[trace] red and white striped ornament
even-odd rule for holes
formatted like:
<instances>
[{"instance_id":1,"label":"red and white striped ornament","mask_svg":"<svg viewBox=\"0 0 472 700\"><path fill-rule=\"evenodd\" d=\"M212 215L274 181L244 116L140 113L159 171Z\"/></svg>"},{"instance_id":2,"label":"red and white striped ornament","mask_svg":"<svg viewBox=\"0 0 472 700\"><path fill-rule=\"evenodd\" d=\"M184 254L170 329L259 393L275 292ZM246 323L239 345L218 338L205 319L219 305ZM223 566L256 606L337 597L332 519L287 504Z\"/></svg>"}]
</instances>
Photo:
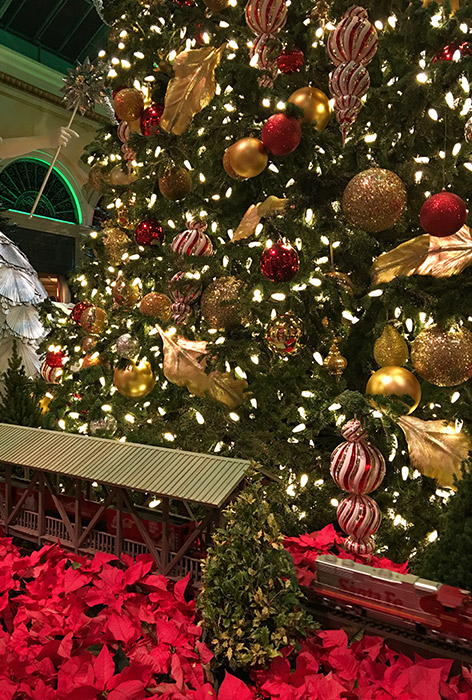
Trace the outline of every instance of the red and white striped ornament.
<instances>
[{"instance_id":1,"label":"red and white striped ornament","mask_svg":"<svg viewBox=\"0 0 472 700\"><path fill-rule=\"evenodd\" d=\"M341 432L346 441L335 448L331 456L330 472L333 479L338 486L351 495L341 501L337 509L338 522L348 536L345 545L348 550L359 555L372 553L374 546L374 542L371 536L376 532L380 524L381 516L380 510L374 500L365 495L373 491L381 484L386 472L385 461L379 450L367 441L367 434L359 421L355 419L350 421L344 425Z\"/></svg>"},{"instance_id":2,"label":"red and white striped ornament","mask_svg":"<svg viewBox=\"0 0 472 700\"><path fill-rule=\"evenodd\" d=\"M125 121L121 121L117 128L117 133L118 137L122 142L122 143L126 144L129 138L131 132L128 123Z\"/></svg>"},{"instance_id":3,"label":"red and white striped ornament","mask_svg":"<svg viewBox=\"0 0 472 700\"><path fill-rule=\"evenodd\" d=\"M41 364L40 372L42 377L47 383L52 384L58 384L63 373L62 367L54 367L50 365L45 361Z\"/></svg>"},{"instance_id":4,"label":"red and white striped ornament","mask_svg":"<svg viewBox=\"0 0 472 700\"><path fill-rule=\"evenodd\" d=\"M131 148L125 143L124 142L121 148L123 155L126 161L131 161L135 160L135 153L132 148Z\"/></svg>"},{"instance_id":5,"label":"red and white striped ornament","mask_svg":"<svg viewBox=\"0 0 472 700\"><path fill-rule=\"evenodd\" d=\"M201 295L202 291L202 286L198 280L189 279L185 272L176 272L170 281L169 286L169 293L173 300L171 307L172 318L175 323L179 325L186 323L190 316L192 310L191 305L195 303Z\"/></svg>"},{"instance_id":6,"label":"red and white striped ornament","mask_svg":"<svg viewBox=\"0 0 472 700\"><path fill-rule=\"evenodd\" d=\"M207 225L201 222L197 222L193 221L188 224L188 229L175 236L172 242L171 247L172 251L179 255L204 256L211 256L213 253L213 246L211 241L206 233Z\"/></svg>"},{"instance_id":7,"label":"red and white striped ornament","mask_svg":"<svg viewBox=\"0 0 472 700\"><path fill-rule=\"evenodd\" d=\"M287 17L287 8L285 0L249 0L245 8L246 23L257 38L250 50L251 58L257 57L256 67L262 70L268 71L269 75L262 76L258 79L261 86L272 87L277 71L277 59L271 59L269 55L270 51L270 45L276 34L285 24Z\"/></svg>"},{"instance_id":8,"label":"red and white striped ornament","mask_svg":"<svg viewBox=\"0 0 472 700\"><path fill-rule=\"evenodd\" d=\"M378 39L376 30L369 20L365 9L354 5L343 16L339 24L329 35L327 46L328 54L336 67L330 77L330 91L335 100L335 111L342 135L344 143L362 107L361 97L367 93L370 85L370 78L365 66L369 64L377 51Z\"/></svg>"}]
</instances>

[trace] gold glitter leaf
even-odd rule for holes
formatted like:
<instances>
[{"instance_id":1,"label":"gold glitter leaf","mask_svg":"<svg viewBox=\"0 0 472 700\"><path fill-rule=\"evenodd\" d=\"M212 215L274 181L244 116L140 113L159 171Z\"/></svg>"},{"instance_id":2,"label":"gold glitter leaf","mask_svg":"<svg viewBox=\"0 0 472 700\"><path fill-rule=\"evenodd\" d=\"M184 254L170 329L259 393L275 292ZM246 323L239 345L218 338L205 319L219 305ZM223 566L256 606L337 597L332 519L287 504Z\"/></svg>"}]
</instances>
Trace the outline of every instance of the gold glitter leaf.
<instances>
[{"instance_id":1,"label":"gold glitter leaf","mask_svg":"<svg viewBox=\"0 0 472 700\"><path fill-rule=\"evenodd\" d=\"M219 48L208 47L181 52L176 58L173 64L175 74L169 83L165 98L165 107L160 122L160 126L167 131L179 135L183 134L195 115L210 103L214 96L216 88L215 71L220 62L225 47L225 43Z\"/></svg>"},{"instance_id":2,"label":"gold glitter leaf","mask_svg":"<svg viewBox=\"0 0 472 700\"><path fill-rule=\"evenodd\" d=\"M382 254L374 262L372 270L372 276L373 284L388 283L396 277L403 275L409 275L424 262L428 255L430 237L427 233L408 241L400 245L392 250Z\"/></svg>"},{"instance_id":3,"label":"gold glitter leaf","mask_svg":"<svg viewBox=\"0 0 472 700\"><path fill-rule=\"evenodd\" d=\"M232 241L237 241L247 238L255 232L257 226L260 222L262 218L284 209L289 199L282 199L271 195L263 202L249 207L237 228L233 236Z\"/></svg>"},{"instance_id":4,"label":"gold glitter leaf","mask_svg":"<svg viewBox=\"0 0 472 700\"><path fill-rule=\"evenodd\" d=\"M442 420L430 421L425 421L409 416L401 416L398 422L404 433L407 440L411 464L425 476L436 479L439 486L454 488L454 476L461 478L461 464L467 457L472 445L470 438L462 431L457 431L454 424L447 424Z\"/></svg>"},{"instance_id":5,"label":"gold glitter leaf","mask_svg":"<svg viewBox=\"0 0 472 700\"><path fill-rule=\"evenodd\" d=\"M430 237L430 242L428 254L426 260L414 270L410 274L431 275L437 277L447 277L459 274L467 267L472 264L472 241L470 228L465 225L455 234L445 238Z\"/></svg>"}]
</instances>

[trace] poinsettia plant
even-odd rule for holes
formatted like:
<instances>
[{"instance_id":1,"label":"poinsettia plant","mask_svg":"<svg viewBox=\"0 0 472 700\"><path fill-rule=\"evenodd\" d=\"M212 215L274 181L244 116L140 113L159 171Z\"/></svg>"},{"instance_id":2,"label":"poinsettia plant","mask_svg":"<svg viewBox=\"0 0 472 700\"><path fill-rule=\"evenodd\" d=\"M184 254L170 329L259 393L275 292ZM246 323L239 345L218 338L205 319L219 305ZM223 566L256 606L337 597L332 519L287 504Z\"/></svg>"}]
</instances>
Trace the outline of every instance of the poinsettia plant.
<instances>
[{"instance_id":1,"label":"poinsettia plant","mask_svg":"<svg viewBox=\"0 0 472 700\"><path fill-rule=\"evenodd\" d=\"M203 641L195 610L196 602L187 590L188 578L173 582L155 573L150 556L139 556L137 560L100 553L91 558L66 553L57 545L49 545L25 557L9 538L0 538L0 700L141 700L146 697L167 700L423 700L470 700L472 696L472 673L465 667L460 675L451 674L452 662L444 659L411 659L388 648L382 639L367 636L351 645L345 632L337 630L317 631L301 641L299 650L295 654L292 647L283 648L266 668L255 667L244 683L238 669L226 674L217 688L212 674L215 670L213 653ZM320 545L331 536L329 530L309 536ZM299 545L308 558L309 543L304 539ZM294 540L288 546L297 547Z\"/></svg>"}]
</instances>

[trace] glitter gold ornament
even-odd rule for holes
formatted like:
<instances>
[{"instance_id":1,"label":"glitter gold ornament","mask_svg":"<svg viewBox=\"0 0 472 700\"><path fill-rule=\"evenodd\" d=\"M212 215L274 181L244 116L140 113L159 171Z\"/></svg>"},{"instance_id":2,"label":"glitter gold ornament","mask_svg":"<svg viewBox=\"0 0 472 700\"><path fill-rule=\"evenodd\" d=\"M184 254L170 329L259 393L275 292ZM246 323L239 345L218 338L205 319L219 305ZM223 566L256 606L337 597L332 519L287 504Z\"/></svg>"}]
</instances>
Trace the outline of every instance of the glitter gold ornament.
<instances>
[{"instance_id":1,"label":"glitter gold ornament","mask_svg":"<svg viewBox=\"0 0 472 700\"><path fill-rule=\"evenodd\" d=\"M91 351L95 346L97 342L97 339L92 336L86 336L82 342L82 349L87 353Z\"/></svg>"},{"instance_id":2,"label":"glitter gold ornament","mask_svg":"<svg viewBox=\"0 0 472 700\"><path fill-rule=\"evenodd\" d=\"M96 366L101 364L101 359L99 354L100 353L96 352L92 354L88 354L83 358L81 362L80 369L85 369L91 367Z\"/></svg>"},{"instance_id":3,"label":"glitter gold ornament","mask_svg":"<svg viewBox=\"0 0 472 700\"><path fill-rule=\"evenodd\" d=\"M305 333L305 327L303 321L291 312L287 312L271 321L266 330L265 339L270 349L276 354L281 356L294 355L299 352L303 345L302 340Z\"/></svg>"},{"instance_id":4,"label":"glitter gold ornament","mask_svg":"<svg viewBox=\"0 0 472 700\"><path fill-rule=\"evenodd\" d=\"M92 305L83 312L80 320L80 324L83 330L88 334L95 335L101 333L106 326L108 321L106 312L100 308Z\"/></svg>"},{"instance_id":5,"label":"glitter gold ornament","mask_svg":"<svg viewBox=\"0 0 472 700\"><path fill-rule=\"evenodd\" d=\"M338 284L338 286L345 290L348 294L353 295L353 285L351 280L348 275L344 273L337 270L332 270L324 275L329 278Z\"/></svg>"},{"instance_id":6,"label":"glitter gold ornament","mask_svg":"<svg viewBox=\"0 0 472 700\"><path fill-rule=\"evenodd\" d=\"M211 11L215 13L219 12L227 8L229 4L229 0L203 0L206 7Z\"/></svg>"},{"instance_id":7,"label":"glitter gold ornament","mask_svg":"<svg viewBox=\"0 0 472 700\"><path fill-rule=\"evenodd\" d=\"M223 158L223 167L225 171L232 179L239 180L244 180L245 178L238 175L234 170L231 165L230 159L231 151L232 146L225 150Z\"/></svg>"},{"instance_id":8,"label":"glitter gold ornament","mask_svg":"<svg viewBox=\"0 0 472 700\"><path fill-rule=\"evenodd\" d=\"M144 98L142 93L135 88L124 88L115 94L113 102L116 114L118 119L130 122L139 119L144 109Z\"/></svg>"},{"instance_id":9,"label":"glitter gold ornament","mask_svg":"<svg viewBox=\"0 0 472 700\"><path fill-rule=\"evenodd\" d=\"M266 168L268 161L268 154L261 140L251 137L247 137L241 139L231 146L229 154L229 164L236 174L243 178L251 178L260 174Z\"/></svg>"},{"instance_id":10,"label":"glitter gold ornament","mask_svg":"<svg viewBox=\"0 0 472 700\"><path fill-rule=\"evenodd\" d=\"M245 286L242 281L234 277L225 277L214 280L205 290L201 299L201 312L204 319L210 327L222 330L234 327L242 323L242 311L240 301L241 295Z\"/></svg>"},{"instance_id":11,"label":"glitter gold ornament","mask_svg":"<svg viewBox=\"0 0 472 700\"><path fill-rule=\"evenodd\" d=\"M397 397L410 396L413 400L413 405L404 403L405 408L410 415L417 407L421 399L421 388L419 383L415 376L409 371L402 367L396 366L388 366L380 369L373 373L368 382L366 388L366 394L388 396L399 396ZM375 401L371 404L375 407Z\"/></svg>"},{"instance_id":12,"label":"glitter gold ornament","mask_svg":"<svg viewBox=\"0 0 472 700\"><path fill-rule=\"evenodd\" d=\"M156 379L149 362L144 360L137 364L131 360L125 369L115 369L114 376L114 385L120 394L131 399L143 398L151 392L155 385Z\"/></svg>"},{"instance_id":13,"label":"glitter gold ornament","mask_svg":"<svg viewBox=\"0 0 472 700\"><path fill-rule=\"evenodd\" d=\"M377 363L380 367L389 366L402 366L407 360L409 355L407 343L397 330L391 325L387 324L384 328L381 335L376 341L374 345L374 357Z\"/></svg>"},{"instance_id":14,"label":"glitter gold ornament","mask_svg":"<svg viewBox=\"0 0 472 700\"><path fill-rule=\"evenodd\" d=\"M347 367L348 363L346 358L341 354L337 345L337 341L334 341L331 346L328 354L325 359L323 363L329 374L335 377L339 380L343 373Z\"/></svg>"},{"instance_id":15,"label":"glitter gold ornament","mask_svg":"<svg viewBox=\"0 0 472 700\"><path fill-rule=\"evenodd\" d=\"M413 365L421 377L432 384L439 386L456 386L466 381L472 377L472 333L464 327L454 326L447 331L443 331L437 326L425 329L416 337L412 344L411 351L411 359Z\"/></svg>"},{"instance_id":16,"label":"glitter gold ornament","mask_svg":"<svg viewBox=\"0 0 472 700\"><path fill-rule=\"evenodd\" d=\"M141 301L139 307L140 312L144 315L161 320L164 323L170 320L171 316L171 300L166 295L161 293L152 292L145 295Z\"/></svg>"},{"instance_id":17,"label":"glitter gold ornament","mask_svg":"<svg viewBox=\"0 0 472 700\"><path fill-rule=\"evenodd\" d=\"M121 229L114 227L108 227L104 231L103 243L105 247L106 255L108 262L112 265L118 265L121 261L123 255L126 251L127 244L129 243L129 238Z\"/></svg>"},{"instance_id":18,"label":"glitter gold ornament","mask_svg":"<svg viewBox=\"0 0 472 700\"><path fill-rule=\"evenodd\" d=\"M331 110L328 97L320 90L316 88L307 86L296 90L288 99L288 101L303 110L303 116L299 122L303 124L315 123L315 129L319 132L324 130L330 118Z\"/></svg>"},{"instance_id":19,"label":"glitter gold ornament","mask_svg":"<svg viewBox=\"0 0 472 700\"><path fill-rule=\"evenodd\" d=\"M344 214L351 225L370 233L374 233L390 229L399 219L406 208L406 188L401 179L394 173L388 170L377 168L373 168L362 172L351 179L344 192L342 199L342 207Z\"/></svg>"},{"instance_id":20,"label":"glitter gold ornament","mask_svg":"<svg viewBox=\"0 0 472 700\"><path fill-rule=\"evenodd\" d=\"M184 167L171 167L166 170L162 176L158 180L159 189L162 195L167 199L174 201L182 199L190 193L192 189L192 181L189 171Z\"/></svg>"},{"instance_id":21,"label":"glitter gold ornament","mask_svg":"<svg viewBox=\"0 0 472 700\"><path fill-rule=\"evenodd\" d=\"M126 308L130 308L136 305L140 298L141 294L141 286L138 280L131 282L125 279L122 273L120 272L115 282L113 289L113 297L115 304Z\"/></svg>"}]
</instances>

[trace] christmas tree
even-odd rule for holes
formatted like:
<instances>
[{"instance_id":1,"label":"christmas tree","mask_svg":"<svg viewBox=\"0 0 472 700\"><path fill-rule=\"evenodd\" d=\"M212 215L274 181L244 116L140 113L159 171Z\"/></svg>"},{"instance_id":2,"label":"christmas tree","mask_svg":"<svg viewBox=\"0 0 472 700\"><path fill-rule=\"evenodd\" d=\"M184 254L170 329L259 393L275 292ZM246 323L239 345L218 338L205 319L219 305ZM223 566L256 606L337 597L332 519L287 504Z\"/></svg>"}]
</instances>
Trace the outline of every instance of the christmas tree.
<instances>
[{"instance_id":1,"label":"christmas tree","mask_svg":"<svg viewBox=\"0 0 472 700\"><path fill-rule=\"evenodd\" d=\"M317 529L335 520L341 490L329 477L330 454L340 440L340 428L348 419L359 418L387 462L387 475L374 495L384 516L376 544L393 559L404 560L430 539L452 492L450 488L470 447L466 429L471 418L472 335L469 329L472 240L465 222L470 195L472 122L467 74L472 60L468 39L472 2L461 2L459 7L405 0L369 0L359 9L346 0L283 2L220 0L104 0L99 9L111 27L109 44L101 57L109 61L117 124L105 125L85 156L91 168L90 185L104 194L100 205L111 215L100 230L92 230L75 283L78 301L71 318L45 319L68 358L49 413L50 427L184 449L258 459L265 468L281 474L289 500L282 529L288 534Z\"/></svg>"},{"instance_id":2,"label":"christmas tree","mask_svg":"<svg viewBox=\"0 0 472 700\"><path fill-rule=\"evenodd\" d=\"M40 406L35 394L37 387L33 381L27 377L22 360L18 353L16 342L13 342L12 353L8 361L8 370L0 377L2 381L0 385L0 422L40 428L42 420L42 414Z\"/></svg>"},{"instance_id":3,"label":"christmas tree","mask_svg":"<svg viewBox=\"0 0 472 700\"><path fill-rule=\"evenodd\" d=\"M303 598L296 579L293 564L283 545L283 539L266 499L261 481L255 481L248 486L225 512L225 524L215 535L204 567L202 591L197 600L208 642L212 642L212 649L216 658L234 668L264 665L280 654L280 650L292 644L305 633L308 626L314 627L314 623L305 613L301 602Z\"/></svg>"}]
</instances>

